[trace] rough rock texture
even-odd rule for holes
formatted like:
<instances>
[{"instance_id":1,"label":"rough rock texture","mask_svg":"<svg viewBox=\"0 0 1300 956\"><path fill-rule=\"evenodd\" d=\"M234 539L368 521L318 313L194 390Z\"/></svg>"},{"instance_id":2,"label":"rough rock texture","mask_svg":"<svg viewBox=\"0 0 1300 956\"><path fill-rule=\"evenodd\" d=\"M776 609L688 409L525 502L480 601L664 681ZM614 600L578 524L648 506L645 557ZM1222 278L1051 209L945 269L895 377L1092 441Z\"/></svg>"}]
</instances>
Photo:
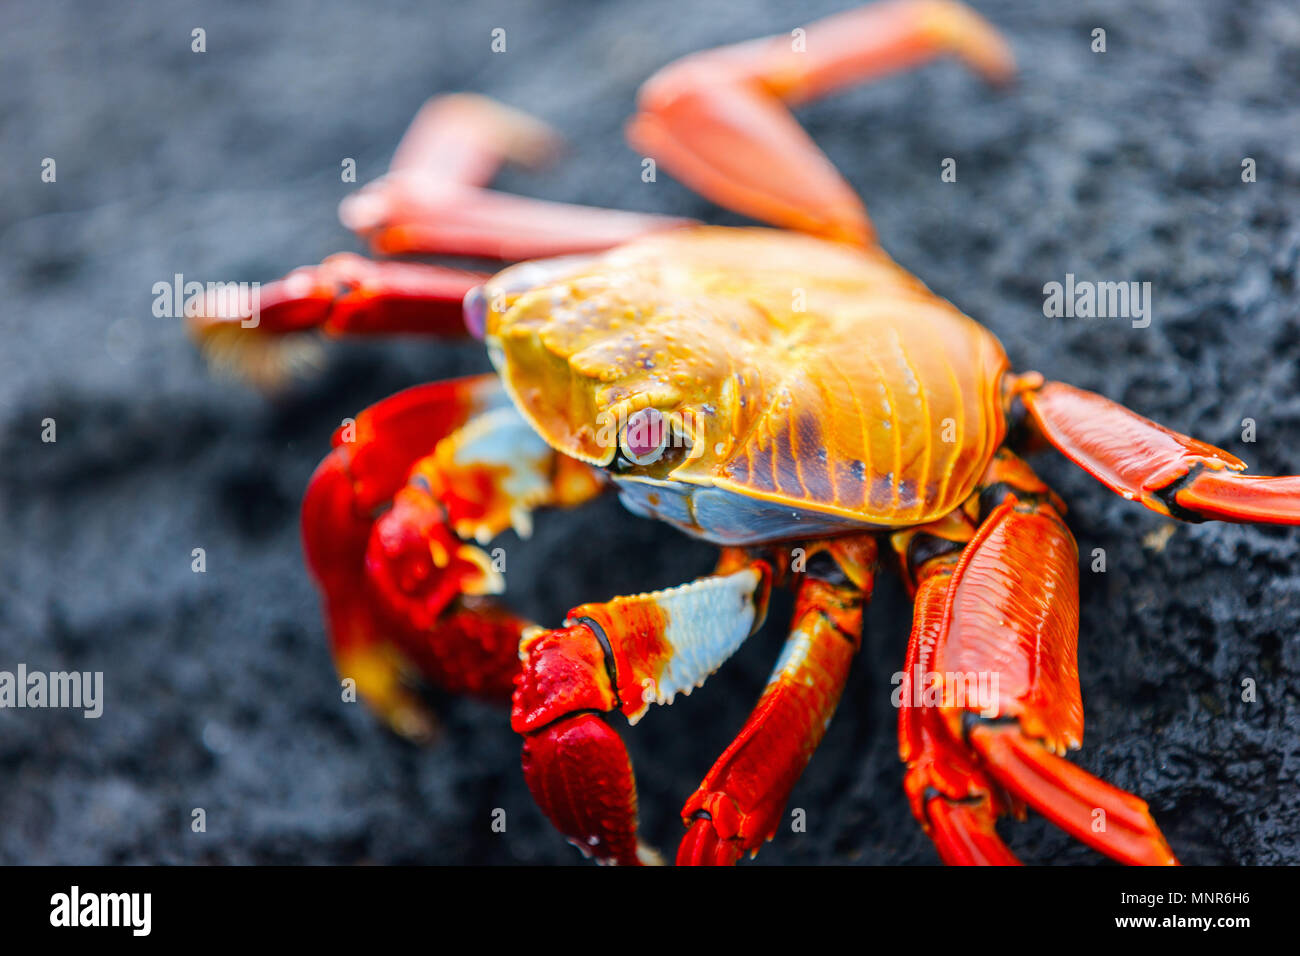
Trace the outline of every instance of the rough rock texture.
<instances>
[{"instance_id":1,"label":"rough rock texture","mask_svg":"<svg viewBox=\"0 0 1300 956\"><path fill-rule=\"evenodd\" d=\"M324 645L316 597L300 563L295 503L341 417L411 383L487 367L476 349L411 341L332 348L326 372L273 402L209 376L176 320L152 317L152 284L172 278L265 280L355 243L335 221L341 159L354 156L363 180L380 173L407 121L431 92L479 89L554 122L573 143L565 162L543 175L506 174L502 187L550 198L735 221L665 177L647 185L620 132L639 81L680 53L792 27L840 2L404 4L372 11L350 2L131 5L25 0L0 6L0 134L4 158L0 239L0 668L104 670L107 700L101 720L66 711L0 710L0 862L573 862L578 859L530 804L503 712L446 699L443 743L420 751L389 737L359 706L342 704ZM1032 11L1009 1L979 4L1009 34L1024 70L1019 86L996 95L948 63L810 105L799 116L867 200L887 249L1000 336L1017 365L1103 392L1159 420L1235 451L1261 472L1300 472L1299 122L1300 18L1292 3L1099 0ZM1146 799L1185 862L1300 862L1300 532L1217 525L1179 526L1160 548L1161 519L1118 499L1057 457L1043 456L1039 470L1066 497L1083 556L1081 669L1089 734L1078 763ZM781 833L758 863L935 863L902 798L889 695L909 626L903 589L888 577L871 612L863 652L837 718L790 805L807 810L807 833ZM510 593L530 615L553 622L574 602L681 581L708 568L711 550L625 514L612 499L581 513L545 516L526 547L508 540ZM742 721L781 642L781 603L767 629L700 691L632 731L648 837L671 851L680 832L675 811ZM1144 330L1121 320L1045 319L1042 286L1065 277L1152 282L1155 320ZM1038 862L1094 863L1102 859L1034 819L1005 829L1018 852ZM491 28L507 29L507 53L489 53ZM40 182L42 158L57 159L57 183ZM192 28L207 29L207 53L191 53ZM940 182L944 157L957 159L957 183ZM1107 30L1107 53L1090 52L1093 28ZM40 442L43 418L57 420L57 443ZM206 548L207 573L190 571L194 547ZM1255 159L1259 181L1242 183L1242 158ZM1106 549L1106 573L1089 571L1093 549ZM492 809L507 810L506 833L492 832ZM190 830L197 807L206 810L206 833ZM1244 418L1256 421L1257 441L1242 442ZM1247 677L1259 699L1241 701Z\"/></svg>"}]
</instances>

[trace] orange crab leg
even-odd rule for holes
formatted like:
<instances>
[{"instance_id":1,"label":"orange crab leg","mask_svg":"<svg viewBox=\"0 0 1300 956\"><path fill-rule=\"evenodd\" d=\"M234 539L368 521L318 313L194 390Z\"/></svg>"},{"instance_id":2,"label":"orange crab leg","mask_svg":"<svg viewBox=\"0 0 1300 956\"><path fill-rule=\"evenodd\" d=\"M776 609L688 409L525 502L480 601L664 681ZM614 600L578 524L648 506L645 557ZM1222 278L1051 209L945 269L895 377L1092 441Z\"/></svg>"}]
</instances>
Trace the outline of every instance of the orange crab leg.
<instances>
[{"instance_id":1,"label":"orange crab leg","mask_svg":"<svg viewBox=\"0 0 1300 956\"><path fill-rule=\"evenodd\" d=\"M381 212L367 220L348 207L346 224L366 237L376 255L440 255L473 256L511 261L603 250L649 233L688 225L690 220L653 214L630 212L532 199L486 189L451 189L406 177L385 184Z\"/></svg>"},{"instance_id":2,"label":"orange crab leg","mask_svg":"<svg viewBox=\"0 0 1300 956\"><path fill-rule=\"evenodd\" d=\"M1012 383L1012 393L1019 396L1039 432L1062 453L1114 491L1161 514L1192 521L1205 520L1300 525L1300 476L1270 477L1239 474L1247 466L1227 451L1167 429L1100 395L1057 382L1042 383L1042 377L1031 373Z\"/></svg>"},{"instance_id":3,"label":"orange crab leg","mask_svg":"<svg viewBox=\"0 0 1300 956\"><path fill-rule=\"evenodd\" d=\"M1048 750L1039 742L1027 738L1018 726L977 725L969 730L970 744L990 766L990 772L1009 793L1028 804L1066 832L1118 861L1132 865L1165 865L1178 863L1143 800L1101 780Z\"/></svg>"},{"instance_id":4,"label":"orange crab leg","mask_svg":"<svg viewBox=\"0 0 1300 956\"><path fill-rule=\"evenodd\" d=\"M955 562L953 553L932 558L916 572L918 593L900 720L900 753L909 766L904 784L916 815L931 834L945 862L1015 863L993 828L997 816L1031 806L1078 839L1116 859L1133 865L1177 862L1142 800L1099 780L1056 755L1080 743L1083 723L1076 662L1078 613L1077 548L1049 499L1029 493L1023 501L1008 491Z\"/></svg>"},{"instance_id":5,"label":"orange crab leg","mask_svg":"<svg viewBox=\"0 0 1300 956\"><path fill-rule=\"evenodd\" d=\"M679 846L678 865L731 865L745 852L756 853L763 841L773 838L789 796L825 732L847 680L850 664L859 646L863 605L869 599L874 579L876 545L873 538L863 538L857 547L860 573L852 581L832 572L830 580L808 573L800 582L791 631L784 651L760 700L738 736L720 757L682 809L682 818L689 831Z\"/></svg>"},{"instance_id":6,"label":"orange crab leg","mask_svg":"<svg viewBox=\"0 0 1300 956\"><path fill-rule=\"evenodd\" d=\"M559 137L540 121L481 96L458 94L433 98L423 107L397 149L389 173L345 199L339 207L343 224L368 240L375 253L476 256L508 260L543 257L604 249L647 233L688 224L684 219L537 200L484 189L500 166L508 160L534 167L559 151Z\"/></svg>"},{"instance_id":7,"label":"orange crab leg","mask_svg":"<svg viewBox=\"0 0 1300 956\"><path fill-rule=\"evenodd\" d=\"M405 680L408 671L449 690L502 700L510 695L518 668L517 645L527 622L481 596L498 589L499 578L484 553L463 540L466 533L487 537L518 519L518 508L577 503L601 487L586 467L536 449L512 462L505 460L519 434L509 423L516 419L495 376L486 375L421 386L400 393L366 410L334 433L334 451L315 470L302 505L302 534L307 563L323 594L331 646L340 675L354 680L358 691L399 733L419 739L431 732L430 714Z\"/></svg>"},{"instance_id":8,"label":"orange crab leg","mask_svg":"<svg viewBox=\"0 0 1300 956\"><path fill-rule=\"evenodd\" d=\"M531 168L539 167L554 158L563 148L559 135L543 122L480 94L456 93L432 97L422 105L398 145L389 166L389 173L417 173L434 182L479 187L488 185L502 166L508 162ZM344 206L356 206L359 194L344 200Z\"/></svg>"},{"instance_id":9,"label":"orange crab leg","mask_svg":"<svg viewBox=\"0 0 1300 956\"><path fill-rule=\"evenodd\" d=\"M633 723L654 703L670 703L677 693L688 693L700 684L761 624L772 576L767 563L742 558L738 552L726 552L716 574L674 589L579 606L570 611L564 628L527 632L519 648L524 667L516 688L511 726L524 737L523 766L526 781L538 805L561 833L587 854L603 862L633 865L657 861L657 855L638 841L636 784L624 741L599 715L621 710Z\"/></svg>"},{"instance_id":10,"label":"orange crab leg","mask_svg":"<svg viewBox=\"0 0 1300 956\"><path fill-rule=\"evenodd\" d=\"M790 107L886 73L908 68L944 54L956 54L991 81L1007 81L1015 70L1009 47L989 24L964 5L940 0L893 0L826 18L809 26L803 35L777 36L690 55L661 70L642 87L638 109L626 132L633 146L654 157L693 189L725 206L769 222L852 243L866 244L874 233L859 198L788 111Z\"/></svg>"}]
</instances>

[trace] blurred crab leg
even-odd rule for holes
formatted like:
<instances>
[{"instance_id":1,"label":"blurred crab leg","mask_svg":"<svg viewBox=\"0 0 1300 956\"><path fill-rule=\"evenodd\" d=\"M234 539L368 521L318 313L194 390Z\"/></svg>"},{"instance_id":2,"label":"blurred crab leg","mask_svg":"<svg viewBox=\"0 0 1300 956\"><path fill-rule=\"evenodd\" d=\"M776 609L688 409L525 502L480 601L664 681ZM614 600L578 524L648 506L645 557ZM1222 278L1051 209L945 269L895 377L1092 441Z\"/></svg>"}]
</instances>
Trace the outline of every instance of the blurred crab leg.
<instances>
[{"instance_id":1,"label":"blurred crab leg","mask_svg":"<svg viewBox=\"0 0 1300 956\"><path fill-rule=\"evenodd\" d=\"M1057 382L1042 383L1042 377L1031 373L1012 383L1013 394L1020 397L1041 434L1062 453L1114 491L1161 514L1188 521L1219 520L1248 523L1300 524L1300 476L1271 477L1242 475L1246 465L1227 451L1167 429L1100 395Z\"/></svg>"},{"instance_id":2,"label":"blurred crab leg","mask_svg":"<svg viewBox=\"0 0 1300 956\"><path fill-rule=\"evenodd\" d=\"M691 220L530 199L488 189L447 189L405 179L385 185L383 217L368 222L349 217L346 224L364 234L377 255L451 255L484 257L511 261L602 250L652 232L689 225Z\"/></svg>"},{"instance_id":3,"label":"blurred crab leg","mask_svg":"<svg viewBox=\"0 0 1300 956\"><path fill-rule=\"evenodd\" d=\"M458 94L431 99L421 110L396 151L389 173L343 200L338 213L345 226L367 239L375 253L480 256L509 261L605 249L646 233L685 225L689 220L530 199L484 189L502 163L509 160L535 167L559 151L559 137L541 122L482 96Z\"/></svg>"},{"instance_id":4,"label":"blurred crab leg","mask_svg":"<svg viewBox=\"0 0 1300 956\"><path fill-rule=\"evenodd\" d=\"M296 333L317 332L332 336L411 333L460 338L468 334L462 315L462 303L467 293L487 280L486 275L438 266L415 263L375 262L347 252L327 257L320 265L302 267L260 289L255 301L234 303L209 296L199 313L189 318L190 331L212 364L261 385L276 385L295 369L284 352L299 343L290 338Z\"/></svg>"},{"instance_id":5,"label":"blurred crab leg","mask_svg":"<svg viewBox=\"0 0 1300 956\"><path fill-rule=\"evenodd\" d=\"M652 156L686 184L720 204L762 220L847 242L867 244L874 236L860 199L789 112L789 108L843 87L953 53L994 82L1011 78L1015 66L1007 45L990 25L963 4L930 0L894 0L825 18L792 35L766 38L688 56L661 70L641 88L637 113L626 131L633 146Z\"/></svg>"},{"instance_id":6,"label":"blurred crab leg","mask_svg":"<svg viewBox=\"0 0 1300 956\"><path fill-rule=\"evenodd\" d=\"M1076 663L1078 616L1076 544L1047 497L1029 493L1023 501L1008 491L1002 502L992 509L954 567L950 558L934 558L932 569L922 570L904 699L910 701L900 720L900 751L909 765L906 788L921 821L931 832L944 859L977 862L1012 862L992 828L992 820L1001 812L1015 812L1023 801L1083 842L1122 862L1139 865L1177 862L1143 802L1055 756L1080 744L1083 722ZM930 815L935 798L968 807L965 811L943 811L938 826Z\"/></svg>"},{"instance_id":7,"label":"blurred crab leg","mask_svg":"<svg viewBox=\"0 0 1300 956\"><path fill-rule=\"evenodd\" d=\"M561 152L562 142L558 133L540 120L479 94L458 93L431 97L419 110L395 150L389 169L390 173L415 173L433 182L466 186L487 186L504 163L511 162L530 168L540 167Z\"/></svg>"},{"instance_id":8,"label":"blurred crab leg","mask_svg":"<svg viewBox=\"0 0 1300 956\"><path fill-rule=\"evenodd\" d=\"M444 687L498 699L508 698L518 666L517 643L526 622L477 595L491 591L499 580L486 556L456 535L450 514L464 527L509 522L523 506L573 503L597 484L570 469L589 470L565 459L549 463L524 457L516 469L500 468L483 449L491 439L475 432L475 423L492 423L509 405L498 379L490 374L411 388L365 410L334 433L334 451L316 469L303 502L302 531L306 560L323 593L329 637L340 676L352 678L360 695L399 733L418 739L432 731L431 715L405 679L409 671ZM543 492L523 474L550 466L554 484ZM512 497L527 489L532 495L527 502ZM447 500L433 498L433 481Z\"/></svg>"},{"instance_id":9,"label":"blurred crab leg","mask_svg":"<svg viewBox=\"0 0 1300 956\"><path fill-rule=\"evenodd\" d=\"M318 265L302 267L259 290L260 310L255 317L244 310L236 314L198 316L200 324L244 319L247 327L268 334L284 334L315 329L330 334L420 333L463 337L462 304L465 294L491 277L486 274L418 263L372 261L351 253L338 253Z\"/></svg>"},{"instance_id":10,"label":"blurred crab leg","mask_svg":"<svg viewBox=\"0 0 1300 956\"><path fill-rule=\"evenodd\" d=\"M756 853L763 842L773 838L792 790L820 742L833 715L848 676L850 664L859 647L863 604L869 599L874 576L875 542L867 537L863 572L855 582L836 574L825 580L809 572L799 586L791 632L781 657L757 705L736 739L715 763L695 793L686 802L681 814L688 831L678 848L678 865L733 865L744 852Z\"/></svg>"},{"instance_id":11,"label":"blurred crab leg","mask_svg":"<svg viewBox=\"0 0 1300 956\"><path fill-rule=\"evenodd\" d=\"M772 574L765 562L741 560L736 552L726 552L718 573L677 588L575 607L561 629L529 631L519 646L523 669L514 698L512 727L524 736L523 763L525 778L535 800L554 825L583 852L603 862L631 865L657 861L657 855L638 841L635 779L624 743L599 715L621 710L633 723L654 703L669 704L678 692L687 693L699 686L762 623Z\"/></svg>"}]
</instances>

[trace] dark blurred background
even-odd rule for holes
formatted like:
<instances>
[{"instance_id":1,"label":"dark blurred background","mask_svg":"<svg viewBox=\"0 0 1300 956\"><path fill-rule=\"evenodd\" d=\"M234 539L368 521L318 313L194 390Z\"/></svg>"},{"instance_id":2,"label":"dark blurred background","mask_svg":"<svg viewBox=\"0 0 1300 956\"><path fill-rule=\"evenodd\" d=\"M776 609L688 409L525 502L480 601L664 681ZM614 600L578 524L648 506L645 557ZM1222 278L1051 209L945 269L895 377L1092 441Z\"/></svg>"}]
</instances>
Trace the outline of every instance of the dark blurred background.
<instances>
[{"instance_id":1,"label":"dark blurred background","mask_svg":"<svg viewBox=\"0 0 1300 956\"><path fill-rule=\"evenodd\" d=\"M488 367L476 348L412 341L331 346L327 370L273 400L209 376L177 320L152 317L152 284L172 278L264 280L357 243L337 224L341 159L355 157L361 182L380 174L409 119L430 93L477 89L547 119L569 137L570 153L546 174L506 173L500 186L540 197L733 221L668 178L647 185L620 132L640 80L684 52L801 26L847 2L431 2L119 3L12 0L0 13L0 668L103 670L106 702L99 721L72 711L0 710L0 861L8 863L225 862L575 863L579 858L535 811L518 771L519 746L502 711L463 700L442 700L443 740L421 751L391 737L358 705L341 704L313 589L301 565L295 507L339 420L402 386ZM1300 473L1300 98L1300 13L1293 3L1090 0L1074 4L977 3L1013 42L1022 80L998 95L946 62L809 106L798 115L866 199L888 251L1000 336L1016 364L1107 394L1158 420L1234 451L1260 472ZM1118 499L1058 457L1043 456L1039 470L1066 499L1083 556L1080 664L1088 730L1079 764L1146 799L1184 862L1300 862L1300 531L1181 525L1165 540L1163 519ZM758 863L936 863L901 794L890 677L901 665L910 618L902 589L891 576L879 588L859 661L837 717L790 804L807 810L807 833L781 833ZM509 595L533 618L554 623L572 603L681 582L711 566L711 550L627 514L611 499L585 511L543 516L527 546L509 540ZM671 854L682 831L675 814L753 703L782 641L780 605L767 628L699 692L651 715L629 734L639 773L645 832ZM1153 282L1153 324L1044 318L1042 285L1065 276ZM1102 859L1037 819L1003 829L1027 860L1091 864ZM958 183L940 182L942 158L958 159ZM507 30L507 53L488 52L492 28ZM1093 548L1106 549L1107 573L1087 570ZM57 160L57 183L41 182L42 158ZM41 443L42 419L57 420L57 443ZM193 28L206 29L207 53L190 52ZM1258 182L1242 183L1242 158L1256 160ZM193 548L206 549L207 573L191 572ZM1090 51L1095 27L1107 30L1107 52ZM206 810L206 833L191 832L192 809ZM1242 443L1242 419L1257 422L1257 442ZM506 833L492 832L493 809L507 811ZM1240 699L1246 678L1257 683L1257 703Z\"/></svg>"}]
</instances>

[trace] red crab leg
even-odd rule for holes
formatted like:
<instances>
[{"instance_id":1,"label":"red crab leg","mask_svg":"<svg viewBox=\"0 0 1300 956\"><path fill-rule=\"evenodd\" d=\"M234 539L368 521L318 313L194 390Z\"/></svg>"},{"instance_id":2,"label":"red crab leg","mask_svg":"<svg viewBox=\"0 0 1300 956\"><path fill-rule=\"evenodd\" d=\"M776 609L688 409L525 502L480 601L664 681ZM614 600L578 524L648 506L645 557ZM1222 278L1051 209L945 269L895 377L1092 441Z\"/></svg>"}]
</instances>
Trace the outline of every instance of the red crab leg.
<instances>
[{"instance_id":1,"label":"red crab leg","mask_svg":"<svg viewBox=\"0 0 1300 956\"><path fill-rule=\"evenodd\" d=\"M207 358L217 367L264 386L276 386L295 370L304 341L294 333L316 331L332 336L413 333L455 338L468 335L461 311L465 295L488 279L488 275L420 263L375 262L348 252L327 257L320 265L302 267L259 289L256 301L224 304L211 295L196 315L190 318L190 329Z\"/></svg>"},{"instance_id":2,"label":"red crab leg","mask_svg":"<svg viewBox=\"0 0 1300 956\"><path fill-rule=\"evenodd\" d=\"M876 544L873 538L863 538L857 550L859 572L852 581L834 573L830 581L808 573L799 584L791 632L782 655L758 703L738 736L712 767L695 793L686 801L681 814L688 831L679 846L678 865L731 865L746 852L754 853L775 834L791 792L823 736L839 700L860 641L862 611L873 586Z\"/></svg>"},{"instance_id":3,"label":"red crab leg","mask_svg":"<svg viewBox=\"0 0 1300 956\"><path fill-rule=\"evenodd\" d=\"M951 554L933 558L917 571L917 604L900 715L900 754L908 765L905 786L917 817L930 832L944 861L956 863L1015 863L992 826L997 816L1029 805L1081 841L1125 864L1164 864L1177 862L1142 800L1096 778L1056 755L1079 745L1082 735L1082 711L1077 678L1077 548L1051 502L1031 493L1023 502L1010 492L986 519L954 565Z\"/></svg>"},{"instance_id":4,"label":"red crab leg","mask_svg":"<svg viewBox=\"0 0 1300 956\"><path fill-rule=\"evenodd\" d=\"M511 726L524 737L523 769L532 796L557 829L585 853L603 862L633 865L657 861L657 855L638 841L636 786L630 760L620 736L599 715L620 710L634 723L654 703L671 703L676 694L697 688L762 623L772 572L765 562L742 560L737 552L725 552L717 573L678 588L574 607L560 630L537 629L525 635L519 649L524 664L515 695Z\"/></svg>"},{"instance_id":5,"label":"red crab leg","mask_svg":"<svg viewBox=\"0 0 1300 956\"><path fill-rule=\"evenodd\" d=\"M1015 70L1008 46L990 25L963 4L930 0L892 0L833 16L809 25L804 36L776 36L690 55L657 72L641 89L637 113L628 127L628 139L697 191L723 205L765 221L853 243L867 243L874 234L860 200L789 112L790 107L887 73L911 67L944 54L955 54L991 81L1007 81Z\"/></svg>"},{"instance_id":6,"label":"red crab leg","mask_svg":"<svg viewBox=\"0 0 1300 956\"><path fill-rule=\"evenodd\" d=\"M457 533L482 530L487 536L516 519L519 507L574 503L598 489L589 470L566 459L522 456L515 464L494 460L493 442L505 448L518 434L500 419L512 415L496 376L487 375L410 388L366 410L334 433L334 449L313 474L303 503L302 532L307 563L322 590L331 645L340 676L354 678L359 693L401 734L423 738L432 729L428 712L404 679L408 669L448 689L501 700L509 696L518 667L517 643L526 622L478 595L494 590L499 580L486 556Z\"/></svg>"},{"instance_id":7,"label":"red crab leg","mask_svg":"<svg viewBox=\"0 0 1300 956\"><path fill-rule=\"evenodd\" d=\"M1249 523L1300 524L1300 476L1273 477L1240 475L1246 464L1224 450L1169 430L1100 395L1057 382L1042 383L1041 375L1029 374L1012 383L1013 395L1018 393L1038 430L1049 442L1110 489L1161 514L1195 522L1209 519Z\"/></svg>"},{"instance_id":8,"label":"red crab leg","mask_svg":"<svg viewBox=\"0 0 1300 956\"><path fill-rule=\"evenodd\" d=\"M899 700L899 753L908 768L903 784L914 814L933 839L942 861L950 865L1015 865L1019 862L996 833L994 824L1000 815L1014 810L960 742L953 742L914 699L912 688L926 686L926 674L933 673L934 647L943 634L944 612L951 575L959 560L956 552L927 561L915 572L920 579L915 594L914 623L904 670L906 677Z\"/></svg>"},{"instance_id":9,"label":"red crab leg","mask_svg":"<svg viewBox=\"0 0 1300 956\"><path fill-rule=\"evenodd\" d=\"M479 256L509 261L605 249L649 232L681 226L689 220L531 199L484 189L503 162L514 161L534 166L559 151L558 135L537 120L481 96L458 94L431 99L420 111L395 153L389 173L342 201L339 216L345 226L367 239L375 253L387 255L411 254Z\"/></svg>"}]
</instances>

